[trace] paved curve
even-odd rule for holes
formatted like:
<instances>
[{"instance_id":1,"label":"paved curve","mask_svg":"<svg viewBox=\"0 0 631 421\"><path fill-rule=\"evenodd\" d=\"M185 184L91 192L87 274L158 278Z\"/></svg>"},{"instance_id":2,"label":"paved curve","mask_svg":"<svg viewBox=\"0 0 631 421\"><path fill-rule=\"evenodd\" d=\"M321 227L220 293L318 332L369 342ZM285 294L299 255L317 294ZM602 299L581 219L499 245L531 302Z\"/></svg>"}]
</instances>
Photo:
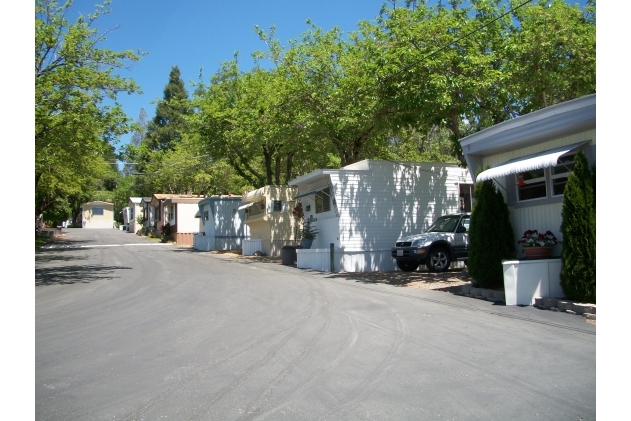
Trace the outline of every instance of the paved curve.
<instances>
[{"instance_id":1,"label":"paved curve","mask_svg":"<svg viewBox=\"0 0 631 421\"><path fill-rule=\"evenodd\" d=\"M65 237L36 255L36 420L377 420L412 419L435 420L594 420L596 415L596 329L580 317L523 307L508 307L440 292L358 282L351 275L334 275L204 253L171 245L164 245L120 231L68 229Z\"/></svg>"}]
</instances>

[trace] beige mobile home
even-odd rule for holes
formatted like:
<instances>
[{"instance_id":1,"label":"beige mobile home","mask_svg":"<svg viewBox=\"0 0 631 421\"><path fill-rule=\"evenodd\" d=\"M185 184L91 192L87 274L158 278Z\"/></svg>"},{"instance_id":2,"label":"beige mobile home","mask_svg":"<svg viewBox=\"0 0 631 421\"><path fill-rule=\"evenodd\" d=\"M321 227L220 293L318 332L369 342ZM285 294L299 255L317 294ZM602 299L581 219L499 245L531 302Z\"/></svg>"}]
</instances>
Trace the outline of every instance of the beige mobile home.
<instances>
[{"instance_id":1,"label":"beige mobile home","mask_svg":"<svg viewBox=\"0 0 631 421\"><path fill-rule=\"evenodd\" d=\"M89 202L82 205L82 227L92 229L103 229L108 228L110 229L114 227L114 203L98 201Z\"/></svg>"},{"instance_id":2,"label":"beige mobile home","mask_svg":"<svg viewBox=\"0 0 631 421\"><path fill-rule=\"evenodd\" d=\"M250 255L259 250L269 256L280 256L282 247L286 245L297 245L296 233L299 226L292 213L295 202L294 198L298 190L294 187L271 185L267 185L244 195L239 210L246 209L246 218L245 222L249 228L250 239L242 242L244 255Z\"/></svg>"}]
</instances>

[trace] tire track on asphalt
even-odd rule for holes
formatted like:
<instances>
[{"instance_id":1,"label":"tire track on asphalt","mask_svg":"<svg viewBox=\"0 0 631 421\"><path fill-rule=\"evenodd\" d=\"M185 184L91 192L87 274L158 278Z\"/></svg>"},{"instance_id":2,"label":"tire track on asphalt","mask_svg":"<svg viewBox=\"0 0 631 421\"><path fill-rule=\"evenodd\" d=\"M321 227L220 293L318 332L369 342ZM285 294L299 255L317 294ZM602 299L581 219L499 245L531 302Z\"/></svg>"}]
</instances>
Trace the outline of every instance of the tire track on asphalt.
<instances>
[{"instance_id":1,"label":"tire track on asphalt","mask_svg":"<svg viewBox=\"0 0 631 421\"><path fill-rule=\"evenodd\" d=\"M199 417L208 413L211 406L216 402L243 382L247 377L270 361L281 347L285 345L295 334L298 330L313 317L313 313L315 306L315 297L312 282L307 282L309 289L310 300L307 314L286 334L282 338L278 344L274 346L265 356L246 368L244 372L235 379L229 384L220 389L204 406L198 409L195 415L190 418L190 420L200 419ZM190 376L184 381L180 382L176 385L169 388L152 399L149 400L146 404L123 417L124 420L134 420L145 413L155 405L189 384L200 379L214 369L216 366L224 364L237 356L256 348L260 347L264 344L273 340L284 332L269 334L263 339L243 347L218 361L212 366L200 371Z\"/></svg>"},{"instance_id":2,"label":"tire track on asphalt","mask_svg":"<svg viewBox=\"0 0 631 421\"><path fill-rule=\"evenodd\" d=\"M347 315L348 320L351 327L351 332L341 350L331 362L319 368L320 374L312 376L298 386L287 398L284 402L277 405L263 413L255 416L252 420L257 421L262 420L279 411L288 405L292 403L295 398L300 395L314 383L321 380L326 377L328 377L333 370L346 358L355 347L358 337L357 321L353 315ZM333 395L329 394L332 399L336 399Z\"/></svg>"},{"instance_id":3,"label":"tire track on asphalt","mask_svg":"<svg viewBox=\"0 0 631 421\"><path fill-rule=\"evenodd\" d=\"M316 418L316 420L329 417L338 414L363 397L372 391L372 386L382 379L389 373L393 366L399 359L405 347L409 333L408 325L403 317L397 312L388 307L396 325L396 332L394 340L388 352L383 360L372 370L367 377L358 384L355 388L336 403L336 409L332 412L328 412ZM375 327L384 330L383 326L370 323Z\"/></svg>"},{"instance_id":4,"label":"tire track on asphalt","mask_svg":"<svg viewBox=\"0 0 631 421\"><path fill-rule=\"evenodd\" d=\"M321 297L322 305L323 309L320 313L324 315L324 322L322 326L302 352L289 362L289 364L271 381L269 385L248 408L245 414L239 418L239 420L250 419L258 414L270 398L273 391L286 377L290 373L307 357L315 345L329 328L331 319L329 302L323 287L319 282L319 290L317 295Z\"/></svg>"}]
</instances>

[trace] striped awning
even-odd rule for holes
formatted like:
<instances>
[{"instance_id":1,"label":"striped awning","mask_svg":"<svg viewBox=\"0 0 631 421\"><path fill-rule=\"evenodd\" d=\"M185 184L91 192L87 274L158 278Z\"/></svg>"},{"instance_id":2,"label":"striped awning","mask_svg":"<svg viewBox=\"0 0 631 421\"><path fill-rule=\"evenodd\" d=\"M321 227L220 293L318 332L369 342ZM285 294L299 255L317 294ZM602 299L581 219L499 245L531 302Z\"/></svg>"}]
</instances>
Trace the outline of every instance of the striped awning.
<instances>
[{"instance_id":1,"label":"striped awning","mask_svg":"<svg viewBox=\"0 0 631 421\"><path fill-rule=\"evenodd\" d=\"M326 194L327 196L331 196L322 190L324 189L322 188L318 188L320 189L315 189L305 193L298 195L294 197L294 200L304 197L321 192L322 194Z\"/></svg>"},{"instance_id":2,"label":"striped awning","mask_svg":"<svg viewBox=\"0 0 631 421\"><path fill-rule=\"evenodd\" d=\"M575 144L549 150L542 152L513 159L493 168L488 169L480 173L476 178L475 182L480 182L505 176L539 169L552 167L557 165L559 157L567 153L576 149L587 142L583 142Z\"/></svg>"}]
</instances>

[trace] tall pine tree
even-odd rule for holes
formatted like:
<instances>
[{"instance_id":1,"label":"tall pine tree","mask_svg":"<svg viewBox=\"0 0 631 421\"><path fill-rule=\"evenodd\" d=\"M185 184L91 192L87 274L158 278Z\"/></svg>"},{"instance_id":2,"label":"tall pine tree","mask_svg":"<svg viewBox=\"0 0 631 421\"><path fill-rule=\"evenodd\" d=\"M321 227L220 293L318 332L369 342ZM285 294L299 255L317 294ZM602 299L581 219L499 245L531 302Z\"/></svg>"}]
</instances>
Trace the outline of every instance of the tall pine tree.
<instances>
[{"instance_id":1,"label":"tall pine tree","mask_svg":"<svg viewBox=\"0 0 631 421\"><path fill-rule=\"evenodd\" d=\"M561 231L563 238L561 277L561 285L567 298L576 301L591 303L596 303L596 201L595 168L591 171L583 152L579 151L576 155L574 168L568 179L565 189L563 198Z\"/></svg>"},{"instance_id":2,"label":"tall pine tree","mask_svg":"<svg viewBox=\"0 0 631 421\"><path fill-rule=\"evenodd\" d=\"M181 78L180 70L177 66L173 66L169 75L169 81L164 90L163 96L163 100L159 101L156 108L156 115L147 127L147 132L145 138L146 145L151 150L172 150L177 142L181 141L183 133L188 129L188 124L184 116L191 113L191 106L187 91Z\"/></svg>"}]
</instances>

